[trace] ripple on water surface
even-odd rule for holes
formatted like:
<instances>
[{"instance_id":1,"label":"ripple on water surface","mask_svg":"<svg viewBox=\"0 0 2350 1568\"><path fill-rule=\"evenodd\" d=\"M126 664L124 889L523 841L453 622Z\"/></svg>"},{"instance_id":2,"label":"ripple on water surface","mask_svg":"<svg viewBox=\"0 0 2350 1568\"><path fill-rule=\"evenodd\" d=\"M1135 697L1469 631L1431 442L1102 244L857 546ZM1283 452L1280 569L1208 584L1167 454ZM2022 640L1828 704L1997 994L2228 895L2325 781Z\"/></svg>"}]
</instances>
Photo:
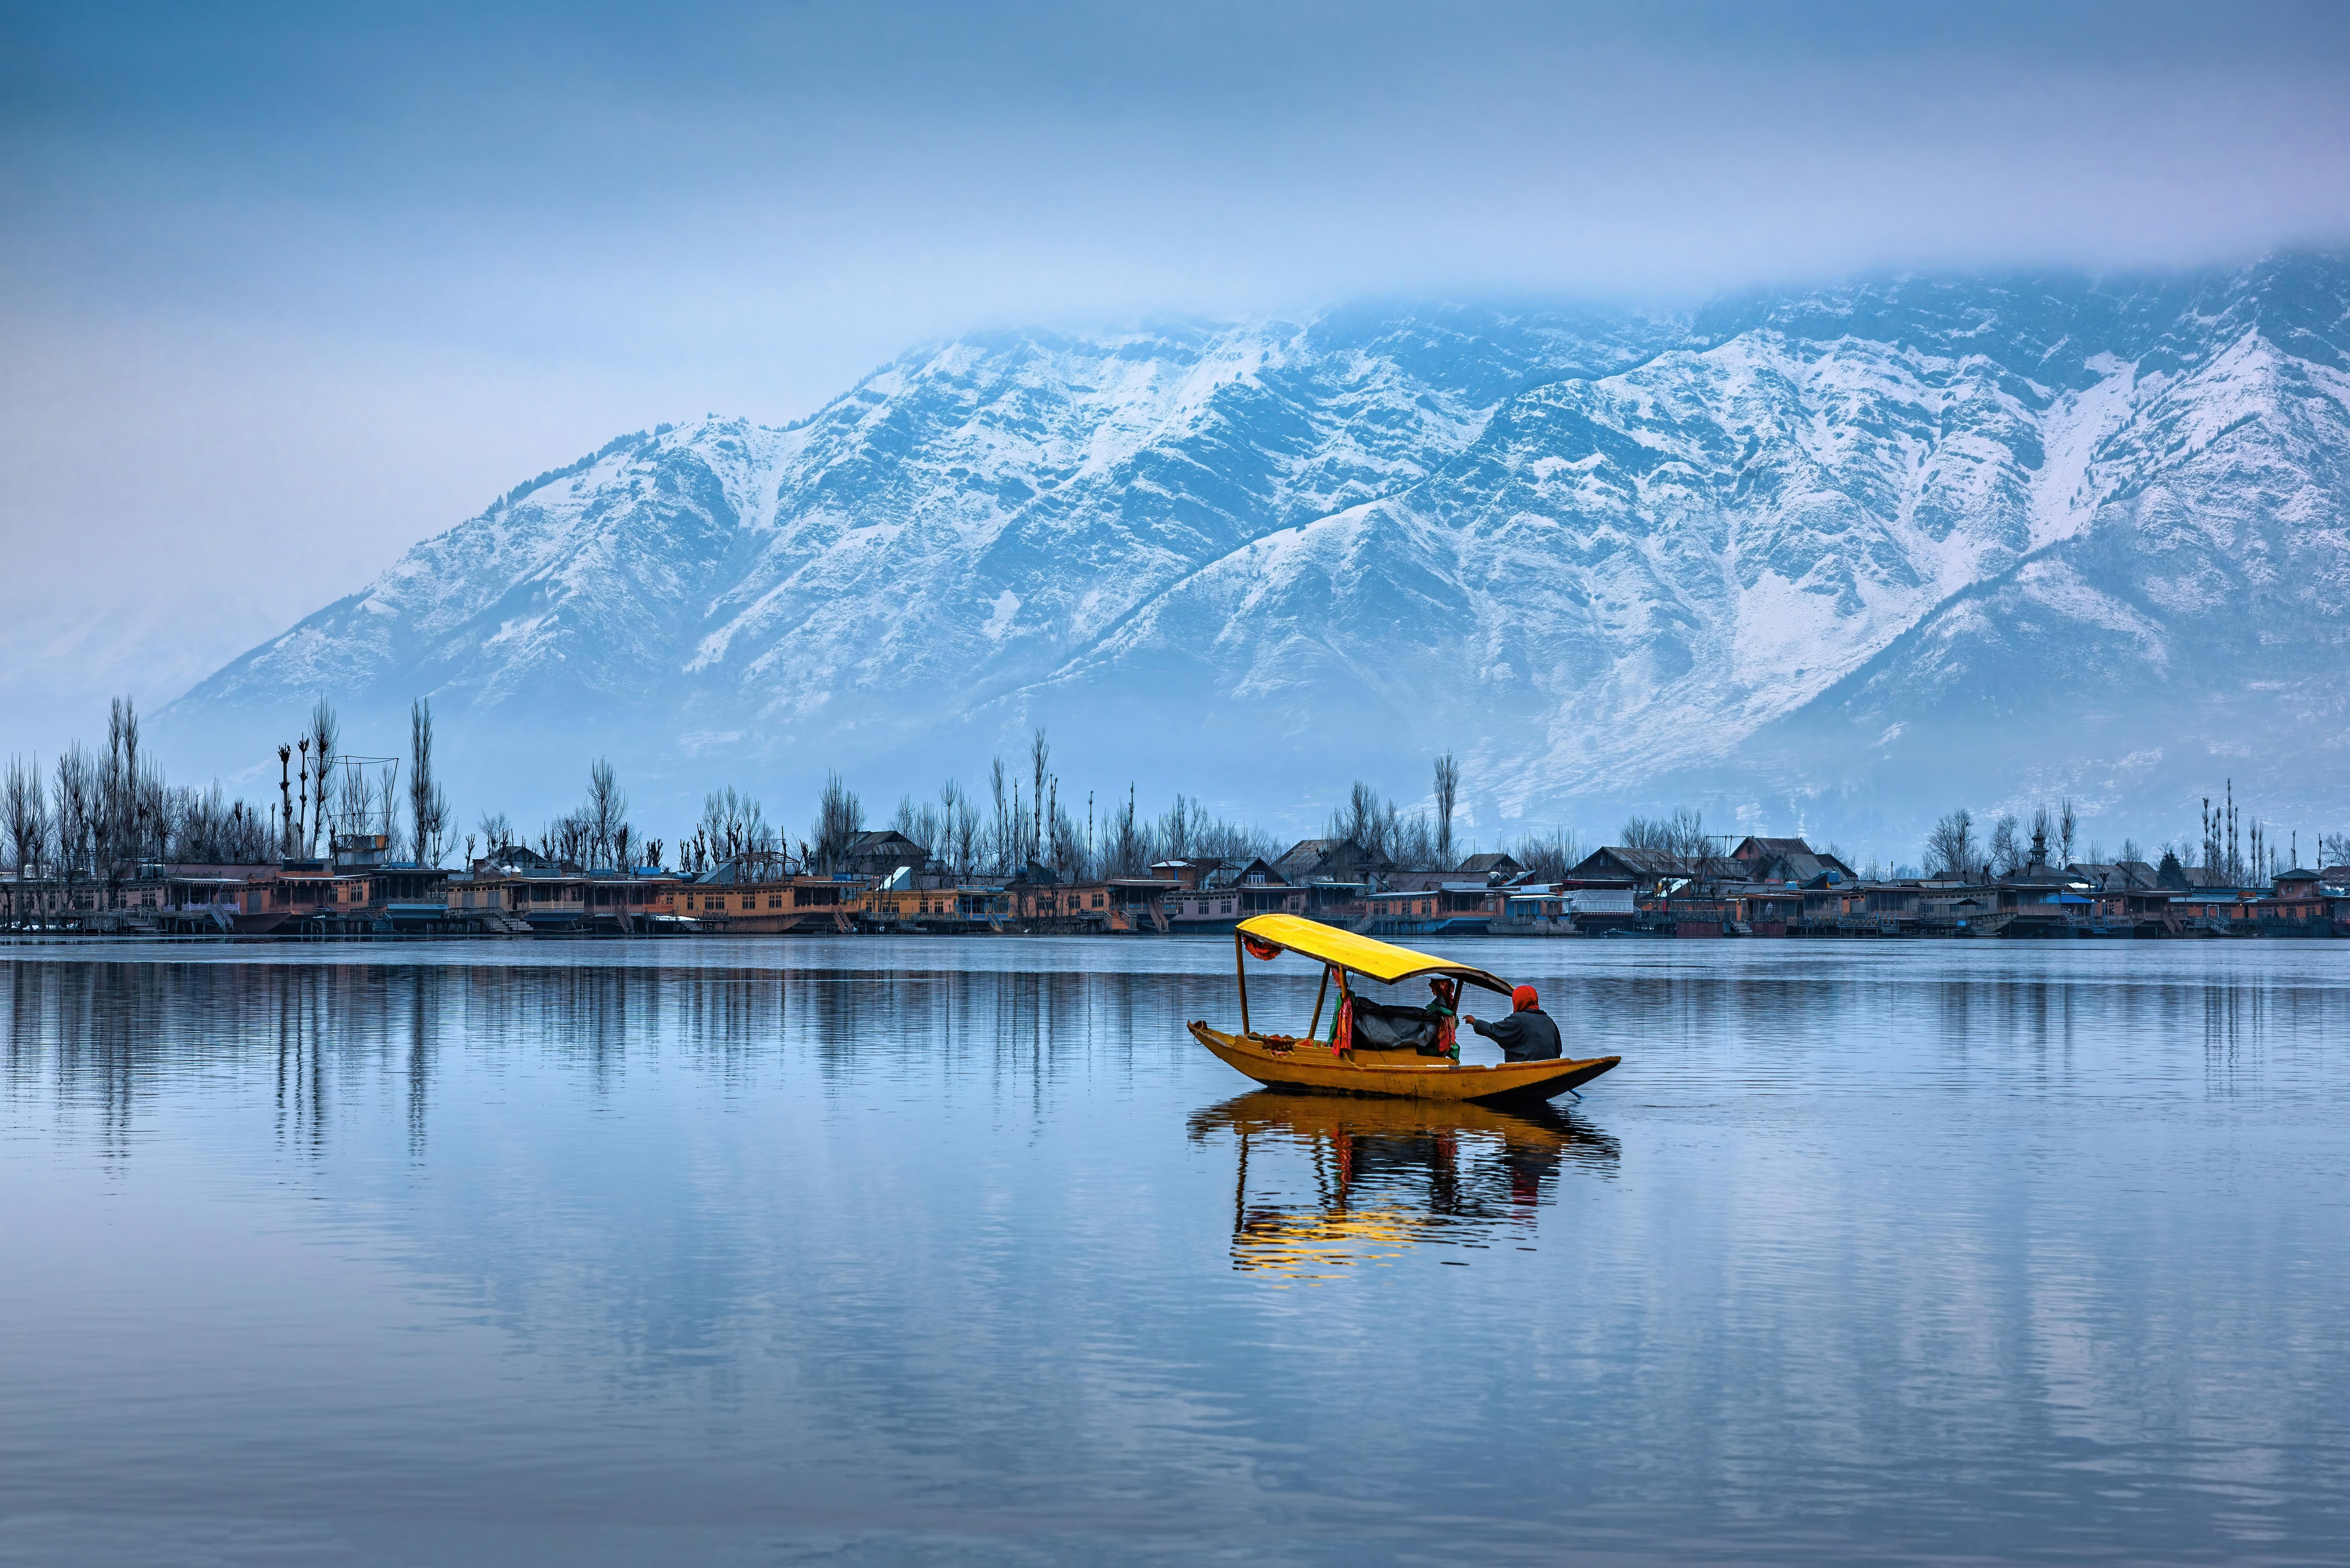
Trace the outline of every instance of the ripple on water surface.
<instances>
[{"instance_id":1,"label":"ripple on water surface","mask_svg":"<svg viewBox=\"0 0 2350 1568\"><path fill-rule=\"evenodd\" d=\"M1197 1049L1182 1023L1230 1015L1232 948L1217 941L822 940L14 949L0 986L0 1562L1169 1562L1950 1560L2338 1561L2350 1552L2348 1118L2350 943L1480 943L1477 961L1539 985L1576 1054L1621 1052L1626 1064L1556 1109L1432 1108L1258 1091ZM1311 1012L1314 976L1278 963L1250 974L1260 1023Z\"/></svg>"}]
</instances>

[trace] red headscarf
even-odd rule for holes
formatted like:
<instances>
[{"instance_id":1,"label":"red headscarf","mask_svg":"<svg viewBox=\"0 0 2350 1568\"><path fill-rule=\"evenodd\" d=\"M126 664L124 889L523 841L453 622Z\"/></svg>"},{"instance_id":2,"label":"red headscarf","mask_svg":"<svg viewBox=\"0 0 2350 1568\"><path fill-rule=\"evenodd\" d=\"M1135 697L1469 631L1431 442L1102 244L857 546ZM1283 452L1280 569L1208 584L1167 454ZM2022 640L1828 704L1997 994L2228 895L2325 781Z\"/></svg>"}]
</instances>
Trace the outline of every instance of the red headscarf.
<instances>
[{"instance_id":1,"label":"red headscarf","mask_svg":"<svg viewBox=\"0 0 2350 1568\"><path fill-rule=\"evenodd\" d=\"M1522 985L1515 988L1512 993L1513 1011L1534 1010L1537 1007L1538 996L1534 987Z\"/></svg>"}]
</instances>

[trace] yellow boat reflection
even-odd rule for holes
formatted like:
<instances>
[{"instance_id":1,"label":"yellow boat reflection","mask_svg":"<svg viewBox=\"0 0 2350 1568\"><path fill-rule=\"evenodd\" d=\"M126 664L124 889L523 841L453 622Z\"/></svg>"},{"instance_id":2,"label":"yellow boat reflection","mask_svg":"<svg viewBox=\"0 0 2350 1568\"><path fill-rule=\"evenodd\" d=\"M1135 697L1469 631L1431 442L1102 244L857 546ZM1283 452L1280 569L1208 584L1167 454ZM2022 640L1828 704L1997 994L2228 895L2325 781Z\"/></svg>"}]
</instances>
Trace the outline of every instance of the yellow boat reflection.
<instances>
[{"instance_id":1,"label":"yellow boat reflection","mask_svg":"<svg viewBox=\"0 0 2350 1568\"><path fill-rule=\"evenodd\" d=\"M1351 1268L1387 1266L1414 1247L1458 1248L1465 1256L1501 1245L1534 1246L1537 1213L1562 1169L1572 1163L1611 1169L1619 1156L1615 1140L1544 1105L1512 1110L1473 1104L1351 1099L1268 1090L1246 1095L1194 1115L1188 1130L1197 1143L1228 1132L1237 1147L1232 1251L1234 1269L1287 1282L1321 1283Z\"/></svg>"}]
</instances>

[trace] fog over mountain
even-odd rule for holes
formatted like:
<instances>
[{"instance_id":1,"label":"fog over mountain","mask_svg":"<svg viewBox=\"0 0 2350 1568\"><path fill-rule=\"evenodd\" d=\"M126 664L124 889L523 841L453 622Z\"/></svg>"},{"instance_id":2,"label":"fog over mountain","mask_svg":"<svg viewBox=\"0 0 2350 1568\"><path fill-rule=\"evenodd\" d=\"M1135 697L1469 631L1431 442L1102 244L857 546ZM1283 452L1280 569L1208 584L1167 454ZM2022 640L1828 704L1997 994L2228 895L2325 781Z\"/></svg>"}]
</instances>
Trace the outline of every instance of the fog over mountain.
<instances>
[{"instance_id":1,"label":"fog over mountain","mask_svg":"<svg viewBox=\"0 0 2350 1568\"><path fill-rule=\"evenodd\" d=\"M525 484L200 683L155 723L182 768L251 770L323 693L359 749L399 750L411 697L432 697L460 801L527 813L569 801L591 754L611 754L649 815L728 782L762 793L788 822L830 767L882 806L1052 732L1064 795L1178 790L1303 829L1357 775L1413 799L1437 751L1459 752L1477 835L1561 821L1605 833L1626 809L1696 803L1720 828L1810 829L1907 854L1935 813L2074 794L2108 840L2182 832L2220 782L2280 825L2341 826L2350 798L2350 259L2291 254L2237 269L2147 276L1924 276L1722 298L1689 314L1393 299L1278 320L1165 322L1089 336L990 331L913 348L788 430L720 416L630 437Z\"/></svg>"}]
</instances>

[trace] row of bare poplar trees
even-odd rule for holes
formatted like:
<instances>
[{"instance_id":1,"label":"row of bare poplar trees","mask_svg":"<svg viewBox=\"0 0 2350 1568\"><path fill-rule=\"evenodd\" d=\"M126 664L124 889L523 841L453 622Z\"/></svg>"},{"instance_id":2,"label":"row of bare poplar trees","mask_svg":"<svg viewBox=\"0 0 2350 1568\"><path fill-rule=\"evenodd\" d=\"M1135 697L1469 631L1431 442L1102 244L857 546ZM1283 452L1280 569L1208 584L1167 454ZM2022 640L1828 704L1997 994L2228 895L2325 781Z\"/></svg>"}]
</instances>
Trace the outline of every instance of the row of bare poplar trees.
<instances>
[{"instance_id":1,"label":"row of bare poplar trees","mask_svg":"<svg viewBox=\"0 0 2350 1568\"><path fill-rule=\"evenodd\" d=\"M413 703L406 757L361 756L346 748L334 706L318 701L296 738L279 746L276 800L227 801L217 783L205 789L171 785L141 750L137 711L127 698L114 702L102 753L76 743L46 773L37 760L12 759L0 781L0 839L18 876L105 889L109 899L146 863L244 865L330 855L338 840L380 837L388 858L440 867L451 854L513 859L534 841L500 811L484 812L460 841L436 770L430 701ZM1287 844L1261 827L1218 815L1179 790L1164 811L1146 814L1132 785L1123 799L1063 797L1048 736L1038 729L1018 767L992 758L983 797L951 778L930 802L902 795L888 825L930 851L940 869L960 877L1013 876L1039 866L1067 880L1139 875L1166 858L1273 859ZM837 773L827 779L806 835L794 839L770 822L759 800L729 785L710 793L693 826L675 842L680 868L691 873L747 856L783 870L842 870L868 825L861 799ZM1409 811L1358 780L1323 831L1409 869L1453 870L1462 857L1455 832L1461 769L1451 754L1434 761L1429 806ZM670 845L639 834L613 764L600 756L591 763L581 805L542 826L534 842L539 857L588 867L663 866ZM1573 834L1556 828L1507 846L1531 870L1557 875L1580 857ZM1628 841L1670 843L1700 834L1694 813L1627 826Z\"/></svg>"},{"instance_id":2,"label":"row of bare poplar trees","mask_svg":"<svg viewBox=\"0 0 2350 1568\"><path fill-rule=\"evenodd\" d=\"M78 741L46 768L38 757L12 756L0 775L0 844L19 883L36 879L53 884L66 904L109 907L119 901L120 887L151 863L253 864L266 858L274 844L271 825L246 803L228 801L216 782L205 789L169 784L154 760L142 753L140 720L132 701L118 698L110 707L106 744L99 752Z\"/></svg>"}]
</instances>

